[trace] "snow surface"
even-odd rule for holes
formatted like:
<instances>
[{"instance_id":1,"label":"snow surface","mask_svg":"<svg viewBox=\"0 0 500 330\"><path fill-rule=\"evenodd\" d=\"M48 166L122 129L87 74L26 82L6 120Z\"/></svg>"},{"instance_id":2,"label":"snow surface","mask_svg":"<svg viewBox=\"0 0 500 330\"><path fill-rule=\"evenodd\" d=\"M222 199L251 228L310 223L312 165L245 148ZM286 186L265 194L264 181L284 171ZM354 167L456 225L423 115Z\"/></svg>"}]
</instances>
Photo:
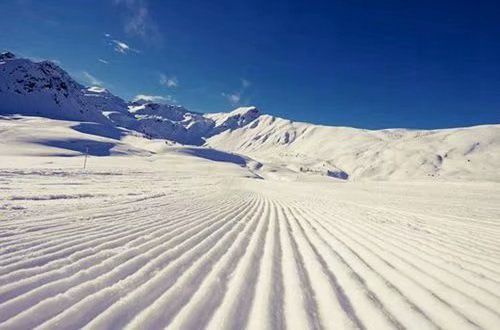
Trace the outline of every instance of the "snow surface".
<instances>
[{"instance_id":1,"label":"snow surface","mask_svg":"<svg viewBox=\"0 0 500 330\"><path fill-rule=\"evenodd\" d=\"M291 181L279 181L288 172L276 170L277 178L265 173L260 165L247 157L202 147L185 147L132 135L102 135L99 129L107 126L75 128L79 123L32 117L5 117L0 123L0 329L107 329L111 328L154 329L168 327L174 329L263 329L267 328L382 329L498 329L500 322L500 185L496 182L401 181L397 182L360 181L348 182L300 172ZM90 146L87 169L82 170L84 146Z\"/></svg>"},{"instance_id":2,"label":"snow surface","mask_svg":"<svg viewBox=\"0 0 500 330\"><path fill-rule=\"evenodd\" d=\"M343 127L329 127L296 122L263 114L255 107L242 107L227 113L202 114L190 111L181 106L157 103L141 99L129 103L100 87L84 87L75 82L66 72L53 63L47 61L38 63L16 57L10 53L0 54L0 115L16 114L82 122L91 122L103 125L100 130L107 137L106 130L111 132L122 131L120 138L125 135L140 135L152 139L165 139L174 144L203 146L251 158L259 164L262 177L293 181L297 176L324 176L351 181L362 180L391 180L500 181L500 125L494 125L426 131L422 130L392 129L374 131Z\"/></svg>"},{"instance_id":3,"label":"snow surface","mask_svg":"<svg viewBox=\"0 0 500 330\"><path fill-rule=\"evenodd\" d=\"M0 56L0 329L285 329L500 329L500 125L427 131L397 129L376 131L312 125L264 115L254 107L239 108L229 113L199 114L180 107L142 101L127 103L104 89L79 86L52 64L38 64L4 54ZM19 66L32 68L23 79L39 78L36 84L52 83L52 88L35 89L4 74Z\"/></svg>"},{"instance_id":4,"label":"snow surface","mask_svg":"<svg viewBox=\"0 0 500 330\"><path fill-rule=\"evenodd\" d=\"M209 138L206 144L212 147L243 154L259 160L270 168L274 166L288 169L293 173L299 172L312 173L335 173L351 180L367 179L376 180L406 180L410 179L496 181L500 181L500 125L488 125L464 128L445 129L428 131L403 129L367 130L344 127L329 127L291 121L267 115L261 115L249 124L233 130L228 130Z\"/></svg>"}]
</instances>

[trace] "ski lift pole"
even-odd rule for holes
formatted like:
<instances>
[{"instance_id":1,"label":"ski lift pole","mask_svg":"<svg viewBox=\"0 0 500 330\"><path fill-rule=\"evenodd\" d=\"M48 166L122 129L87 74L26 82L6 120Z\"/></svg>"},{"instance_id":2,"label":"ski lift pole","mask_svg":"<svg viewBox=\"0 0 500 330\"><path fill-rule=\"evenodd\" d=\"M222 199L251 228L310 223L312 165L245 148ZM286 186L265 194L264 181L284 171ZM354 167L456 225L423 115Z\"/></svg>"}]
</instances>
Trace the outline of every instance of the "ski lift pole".
<instances>
[{"instance_id":1,"label":"ski lift pole","mask_svg":"<svg viewBox=\"0 0 500 330\"><path fill-rule=\"evenodd\" d=\"M86 166L88 154L88 146L86 146L85 155L83 169L86 169Z\"/></svg>"}]
</instances>

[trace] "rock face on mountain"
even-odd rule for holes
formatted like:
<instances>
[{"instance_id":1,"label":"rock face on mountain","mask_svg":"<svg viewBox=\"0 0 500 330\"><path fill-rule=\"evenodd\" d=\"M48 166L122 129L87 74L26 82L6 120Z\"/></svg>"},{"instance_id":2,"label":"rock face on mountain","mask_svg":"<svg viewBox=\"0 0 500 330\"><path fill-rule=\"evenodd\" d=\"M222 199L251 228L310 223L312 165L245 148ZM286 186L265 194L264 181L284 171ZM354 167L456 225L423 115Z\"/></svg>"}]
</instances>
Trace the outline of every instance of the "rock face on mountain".
<instances>
[{"instance_id":1,"label":"rock face on mountain","mask_svg":"<svg viewBox=\"0 0 500 330\"><path fill-rule=\"evenodd\" d=\"M84 87L73 80L67 73L52 62L46 61L37 63L29 60L16 58L12 53L0 53L0 114L17 114L39 116L57 119L73 120L106 123L107 119L92 102L88 102L83 91Z\"/></svg>"},{"instance_id":2,"label":"rock face on mountain","mask_svg":"<svg viewBox=\"0 0 500 330\"><path fill-rule=\"evenodd\" d=\"M206 114L205 116L209 118L214 121L214 128L209 136L213 136L228 130L234 130L243 127L247 125L256 119L261 115L260 111L256 107L250 106L252 107L241 107L234 110L228 113L218 113Z\"/></svg>"},{"instance_id":3,"label":"rock face on mountain","mask_svg":"<svg viewBox=\"0 0 500 330\"><path fill-rule=\"evenodd\" d=\"M167 139L183 144L202 145L207 138L228 130L236 129L246 125L254 119L258 117L259 113L255 108L241 108L229 113L206 115L190 111L180 106L156 103L143 100L139 100L129 103L100 87L85 87L77 83L63 70L55 64L49 61L35 62L28 59L17 58L14 54L7 52L0 54L0 114L15 114L46 117L56 119L92 122L121 127L140 132L151 138Z\"/></svg>"},{"instance_id":4,"label":"rock face on mountain","mask_svg":"<svg viewBox=\"0 0 500 330\"><path fill-rule=\"evenodd\" d=\"M106 89L99 87L90 87L82 90L87 104L91 104L93 108L100 112L114 125L134 130L139 126L135 117L135 116L128 111L128 104L122 99L112 94Z\"/></svg>"},{"instance_id":5,"label":"rock face on mountain","mask_svg":"<svg viewBox=\"0 0 500 330\"><path fill-rule=\"evenodd\" d=\"M200 145L204 143L204 139L214 127L214 122L199 113L189 111L180 106L161 104L139 100L129 105L129 110L135 117L139 123L137 130L151 137L163 138L185 144Z\"/></svg>"}]
</instances>

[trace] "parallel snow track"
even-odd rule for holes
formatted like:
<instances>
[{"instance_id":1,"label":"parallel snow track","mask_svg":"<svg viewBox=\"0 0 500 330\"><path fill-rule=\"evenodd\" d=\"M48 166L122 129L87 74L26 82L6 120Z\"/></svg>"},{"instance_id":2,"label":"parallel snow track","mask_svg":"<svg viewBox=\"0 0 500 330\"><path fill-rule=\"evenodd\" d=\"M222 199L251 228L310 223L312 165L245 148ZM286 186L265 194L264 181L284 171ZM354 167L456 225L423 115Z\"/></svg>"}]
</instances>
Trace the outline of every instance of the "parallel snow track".
<instances>
[{"instance_id":1,"label":"parallel snow track","mask_svg":"<svg viewBox=\"0 0 500 330\"><path fill-rule=\"evenodd\" d=\"M419 214L350 203L336 204L327 198L301 199L254 189L230 191L201 189L184 194L167 194L148 199L77 210L70 214L52 214L35 219L18 219L0 222L0 329L122 329L201 329L500 329L500 223L492 218L477 219Z\"/></svg>"}]
</instances>

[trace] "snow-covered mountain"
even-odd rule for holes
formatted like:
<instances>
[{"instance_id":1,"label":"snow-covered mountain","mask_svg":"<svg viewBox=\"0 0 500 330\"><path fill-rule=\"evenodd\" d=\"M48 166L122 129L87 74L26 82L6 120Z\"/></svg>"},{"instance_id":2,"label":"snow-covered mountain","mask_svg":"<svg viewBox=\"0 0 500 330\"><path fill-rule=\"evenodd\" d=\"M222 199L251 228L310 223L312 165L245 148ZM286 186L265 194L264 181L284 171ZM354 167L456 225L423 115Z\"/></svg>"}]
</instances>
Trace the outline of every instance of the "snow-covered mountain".
<instances>
[{"instance_id":1,"label":"snow-covered mountain","mask_svg":"<svg viewBox=\"0 0 500 330\"><path fill-rule=\"evenodd\" d=\"M500 181L500 125L489 125L473 127L425 131L401 129L367 130L343 127L332 127L296 122L263 114L256 107L242 107L228 113L216 113L204 114L190 111L181 106L155 103L147 100L125 101L102 87L83 87L75 81L63 70L53 63L45 61L37 63L30 60L17 58L11 53L1 53L0 58L0 115L16 114L82 122L98 123L105 126L97 131L122 129L152 139L165 139L181 144L196 145L244 155L257 161L262 176L289 180L297 176L326 176L349 180L366 179L447 179L460 180L467 179ZM113 134L119 138L122 134Z\"/></svg>"},{"instance_id":2,"label":"snow-covered mountain","mask_svg":"<svg viewBox=\"0 0 500 330\"><path fill-rule=\"evenodd\" d=\"M129 110L135 117L139 123L136 129L150 137L167 139L184 144L200 145L204 143L203 137L207 136L214 125L213 121L196 112L191 112L180 106L161 104L139 100L129 105Z\"/></svg>"},{"instance_id":3,"label":"snow-covered mountain","mask_svg":"<svg viewBox=\"0 0 500 330\"><path fill-rule=\"evenodd\" d=\"M384 130L367 130L344 127L331 127L291 121L267 115L261 115L249 125L236 129L223 132L208 139L206 143L215 148L247 155L267 164L277 164L281 169L286 168L292 173L319 174L342 178L360 179L364 178L377 179L414 179L423 178L500 180L500 125L488 125L464 128L429 130L388 129Z\"/></svg>"},{"instance_id":4,"label":"snow-covered mountain","mask_svg":"<svg viewBox=\"0 0 500 330\"><path fill-rule=\"evenodd\" d=\"M190 111L180 106L156 103L144 100L139 100L132 102L127 102L101 87L84 87L71 78L65 71L50 61L34 62L28 59L17 58L14 54L8 52L0 54L0 114L15 114L45 117L55 119L94 122L127 128L141 133L150 138L158 138L171 140L183 144L200 145L204 143L204 139L229 129L236 129L247 124L259 115L258 111L254 108L242 108L229 113L205 115Z\"/></svg>"},{"instance_id":5,"label":"snow-covered mountain","mask_svg":"<svg viewBox=\"0 0 500 330\"><path fill-rule=\"evenodd\" d=\"M215 122L214 129L210 132L210 136L213 136L229 130L230 131L247 126L250 123L258 118L262 114L256 107L250 106L252 107L241 107L234 110L228 113L216 113L206 114L205 116Z\"/></svg>"},{"instance_id":6,"label":"snow-covered mountain","mask_svg":"<svg viewBox=\"0 0 500 330\"><path fill-rule=\"evenodd\" d=\"M37 63L27 59L16 58L11 52L0 54L0 114L17 114L37 116L59 119L96 122L103 123L108 121L99 109L85 95L85 88L73 80L66 72L50 61L45 61Z\"/></svg>"}]
</instances>

